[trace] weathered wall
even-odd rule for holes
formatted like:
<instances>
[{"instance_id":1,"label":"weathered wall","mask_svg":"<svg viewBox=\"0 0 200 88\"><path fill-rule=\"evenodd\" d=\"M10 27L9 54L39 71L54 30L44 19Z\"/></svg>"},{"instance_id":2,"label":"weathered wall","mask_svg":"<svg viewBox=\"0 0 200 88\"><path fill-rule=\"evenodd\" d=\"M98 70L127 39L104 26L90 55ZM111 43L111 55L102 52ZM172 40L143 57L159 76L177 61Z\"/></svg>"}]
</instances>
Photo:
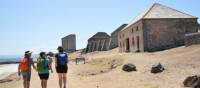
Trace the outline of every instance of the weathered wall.
<instances>
[{"instance_id":1,"label":"weathered wall","mask_svg":"<svg viewBox=\"0 0 200 88\"><path fill-rule=\"evenodd\" d=\"M88 46L87 44L86 52L100 51L105 51L109 50L109 45L110 39L108 38L104 38L106 39L100 38L102 39L93 39L88 41Z\"/></svg>"},{"instance_id":2,"label":"weathered wall","mask_svg":"<svg viewBox=\"0 0 200 88\"><path fill-rule=\"evenodd\" d=\"M200 25L199 23L198 30L200 33Z\"/></svg>"},{"instance_id":3,"label":"weathered wall","mask_svg":"<svg viewBox=\"0 0 200 88\"><path fill-rule=\"evenodd\" d=\"M185 34L185 46L187 46L195 44L200 44L200 32L195 33Z\"/></svg>"},{"instance_id":4,"label":"weathered wall","mask_svg":"<svg viewBox=\"0 0 200 88\"><path fill-rule=\"evenodd\" d=\"M145 51L153 51L162 50L179 46L184 45L184 38L185 34L190 33L194 33L198 31L198 26L197 19L145 19L147 20L143 20L144 25L143 26L145 34L144 36L145 36L144 40L146 44L145 45Z\"/></svg>"},{"instance_id":5,"label":"weathered wall","mask_svg":"<svg viewBox=\"0 0 200 88\"><path fill-rule=\"evenodd\" d=\"M118 43L119 45L119 51L122 52L130 52L128 51L133 52L140 51L144 51L143 42L143 29L142 22L141 20L139 21L125 29L124 29L120 32L118 37L119 41ZM127 44L126 39L129 39L129 46L130 50L127 50L127 46L128 48ZM137 35L139 38L139 44L137 41ZM138 47L139 45L139 49Z\"/></svg>"},{"instance_id":6,"label":"weathered wall","mask_svg":"<svg viewBox=\"0 0 200 88\"><path fill-rule=\"evenodd\" d=\"M62 46L66 52L72 52L76 51L76 35L74 34L72 34L67 36L63 38L62 39Z\"/></svg>"},{"instance_id":7,"label":"weathered wall","mask_svg":"<svg viewBox=\"0 0 200 88\"><path fill-rule=\"evenodd\" d=\"M85 53L96 51L105 51L109 50L110 38L110 37L107 33L103 32L97 32L95 35L88 39L88 42Z\"/></svg>"},{"instance_id":8,"label":"weathered wall","mask_svg":"<svg viewBox=\"0 0 200 88\"><path fill-rule=\"evenodd\" d=\"M121 30L126 26L128 25L126 24L124 24L122 25L113 32L111 34L111 38L110 45L109 49L112 49L118 47L118 35Z\"/></svg>"}]
</instances>

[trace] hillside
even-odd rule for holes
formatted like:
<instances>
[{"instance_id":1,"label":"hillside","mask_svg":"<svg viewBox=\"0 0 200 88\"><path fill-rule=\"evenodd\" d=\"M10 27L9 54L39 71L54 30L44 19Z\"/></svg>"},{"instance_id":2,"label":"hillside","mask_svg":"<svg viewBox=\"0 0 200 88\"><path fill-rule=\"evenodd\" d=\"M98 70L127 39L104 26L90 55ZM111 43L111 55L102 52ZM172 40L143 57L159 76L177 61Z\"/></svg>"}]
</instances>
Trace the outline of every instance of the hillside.
<instances>
[{"instance_id":1,"label":"hillside","mask_svg":"<svg viewBox=\"0 0 200 88\"><path fill-rule=\"evenodd\" d=\"M109 51L99 52L95 52L83 55L87 58L86 63L87 64L80 63L77 65L73 64L75 63L70 63L70 69L71 69L70 73L73 73L74 78L70 80L72 81L76 81L76 85L75 83L76 88L134 88L183 88L182 83L184 79L188 76L196 74L200 74L200 63L199 65L200 59L200 45L193 45L195 46L185 47L184 46L176 48L163 51L156 52L150 53L144 52L146 53L118 53L118 49L116 49ZM160 62L164 66L166 70L163 72L159 74L151 74L150 71L152 65ZM132 72L128 73L121 70L122 69L122 65L127 63L131 63L136 65L138 71L136 72ZM70 54L71 59L80 54L80 51L72 54ZM73 84L70 85L73 86Z\"/></svg>"}]
</instances>

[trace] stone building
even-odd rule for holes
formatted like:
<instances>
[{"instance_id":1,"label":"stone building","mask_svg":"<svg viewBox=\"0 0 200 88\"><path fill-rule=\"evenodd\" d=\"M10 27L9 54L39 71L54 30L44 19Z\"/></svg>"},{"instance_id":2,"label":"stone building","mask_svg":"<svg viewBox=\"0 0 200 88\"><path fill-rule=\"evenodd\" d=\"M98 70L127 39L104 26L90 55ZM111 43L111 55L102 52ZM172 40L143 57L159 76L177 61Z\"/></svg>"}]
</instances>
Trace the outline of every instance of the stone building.
<instances>
[{"instance_id":1,"label":"stone building","mask_svg":"<svg viewBox=\"0 0 200 88\"><path fill-rule=\"evenodd\" d=\"M188 46L196 44L200 44L200 32L196 32L196 33L185 34L185 46Z\"/></svg>"},{"instance_id":2,"label":"stone building","mask_svg":"<svg viewBox=\"0 0 200 88\"><path fill-rule=\"evenodd\" d=\"M126 26L129 24L122 24L121 26L116 29L116 30L111 33L111 39L109 49L113 49L117 47L118 47L118 35L121 30Z\"/></svg>"},{"instance_id":3,"label":"stone building","mask_svg":"<svg viewBox=\"0 0 200 88\"><path fill-rule=\"evenodd\" d=\"M110 37L107 33L103 32L97 32L95 35L88 39L88 43L86 49L85 53L86 51L86 53L96 51L105 51L109 50Z\"/></svg>"},{"instance_id":4,"label":"stone building","mask_svg":"<svg viewBox=\"0 0 200 88\"><path fill-rule=\"evenodd\" d=\"M149 51L156 51L163 50L179 46L184 45L184 40L185 34L194 33L198 32L198 26L197 17L192 16L188 14L181 12L169 7L156 3L139 15L130 23L123 29L120 31L118 39L119 39L119 51L122 52L133 52L142 51L140 52Z\"/></svg>"},{"instance_id":5,"label":"stone building","mask_svg":"<svg viewBox=\"0 0 200 88\"><path fill-rule=\"evenodd\" d=\"M200 32L200 25L199 23L198 29Z\"/></svg>"},{"instance_id":6,"label":"stone building","mask_svg":"<svg viewBox=\"0 0 200 88\"><path fill-rule=\"evenodd\" d=\"M66 52L70 52L68 53L76 51L76 35L75 34L71 34L63 38L62 39L62 46Z\"/></svg>"}]
</instances>

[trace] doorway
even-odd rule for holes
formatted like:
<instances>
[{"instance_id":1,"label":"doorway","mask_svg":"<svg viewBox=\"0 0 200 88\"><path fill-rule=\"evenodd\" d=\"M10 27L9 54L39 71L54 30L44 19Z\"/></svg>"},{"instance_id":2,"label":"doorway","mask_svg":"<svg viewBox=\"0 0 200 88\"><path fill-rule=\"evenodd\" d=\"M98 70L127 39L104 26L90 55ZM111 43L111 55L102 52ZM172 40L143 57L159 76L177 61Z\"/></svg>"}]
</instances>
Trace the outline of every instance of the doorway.
<instances>
[{"instance_id":1,"label":"doorway","mask_svg":"<svg viewBox=\"0 0 200 88\"><path fill-rule=\"evenodd\" d=\"M138 35L137 38L137 52L140 52L140 40Z\"/></svg>"},{"instance_id":2,"label":"doorway","mask_svg":"<svg viewBox=\"0 0 200 88\"><path fill-rule=\"evenodd\" d=\"M128 37L126 40L126 52L130 52L130 48L129 39Z\"/></svg>"}]
</instances>

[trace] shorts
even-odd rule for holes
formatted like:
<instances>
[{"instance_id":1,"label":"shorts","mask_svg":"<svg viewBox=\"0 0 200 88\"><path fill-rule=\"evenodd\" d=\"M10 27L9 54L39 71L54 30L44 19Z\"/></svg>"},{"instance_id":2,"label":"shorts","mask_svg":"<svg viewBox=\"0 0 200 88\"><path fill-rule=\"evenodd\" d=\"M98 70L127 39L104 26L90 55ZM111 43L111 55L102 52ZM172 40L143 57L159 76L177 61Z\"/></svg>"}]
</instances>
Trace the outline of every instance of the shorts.
<instances>
[{"instance_id":1,"label":"shorts","mask_svg":"<svg viewBox=\"0 0 200 88\"><path fill-rule=\"evenodd\" d=\"M59 73L67 73L68 71L68 66L66 65L57 65L56 68L56 72Z\"/></svg>"},{"instance_id":2,"label":"shorts","mask_svg":"<svg viewBox=\"0 0 200 88\"><path fill-rule=\"evenodd\" d=\"M22 71L22 76L24 81L29 81L30 83L31 75L31 71Z\"/></svg>"},{"instance_id":3,"label":"shorts","mask_svg":"<svg viewBox=\"0 0 200 88\"><path fill-rule=\"evenodd\" d=\"M41 73L43 74L38 74L41 80L43 79L48 80L49 78L49 73Z\"/></svg>"}]
</instances>

